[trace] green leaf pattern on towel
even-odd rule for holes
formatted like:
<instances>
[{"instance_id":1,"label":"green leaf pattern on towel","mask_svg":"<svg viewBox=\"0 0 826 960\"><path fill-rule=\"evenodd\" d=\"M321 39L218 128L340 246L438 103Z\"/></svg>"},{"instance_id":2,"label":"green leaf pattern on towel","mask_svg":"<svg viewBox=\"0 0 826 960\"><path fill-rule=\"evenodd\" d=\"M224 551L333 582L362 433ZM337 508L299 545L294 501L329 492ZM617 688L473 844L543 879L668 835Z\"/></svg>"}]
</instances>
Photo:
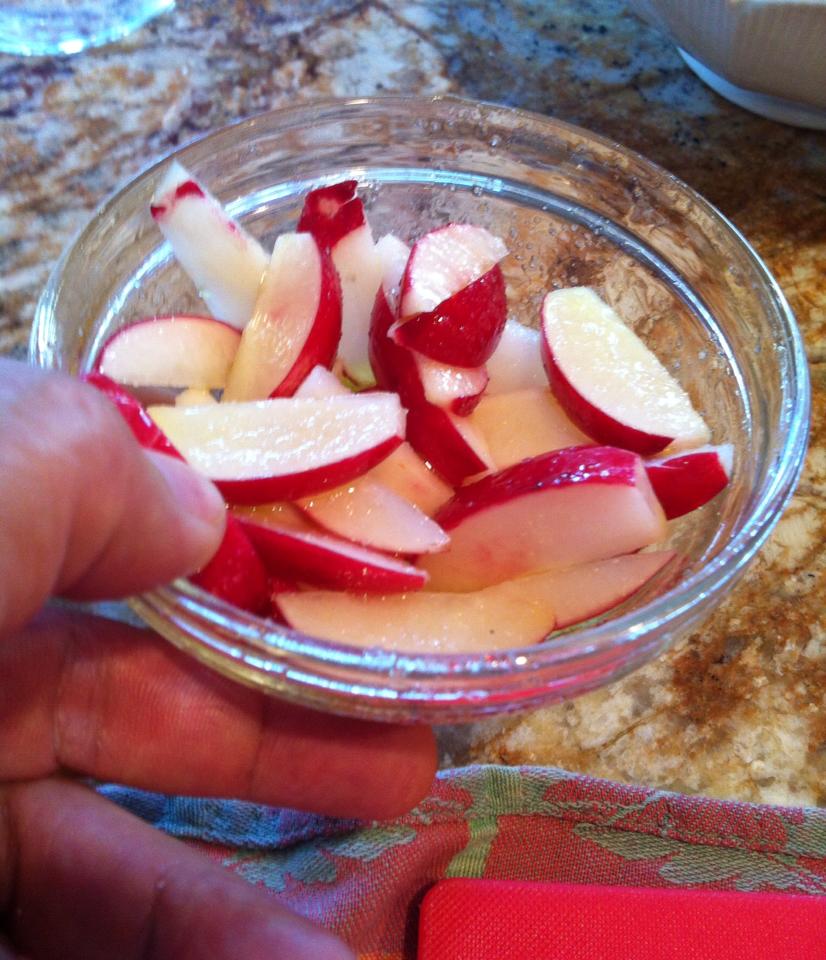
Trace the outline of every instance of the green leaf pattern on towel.
<instances>
[{"instance_id":1,"label":"green leaf pattern on towel","mask_svg":"<svg viewBox=\"0 0 826 960\"><path fill-rule=\"evenodd\" d=\"M826 893L826 883L815 875L801 867L794 856L783 854L769 854L750 850L693 844L649 835L580 823L575 829L574 833L628 860L644 860L664 858L664 863L657 869L661 878L675 885L711 884L732 881L735 889L745 891L769 888L814 893Z\"/></svg>"},{"instance_id":2,"label":"green leaf pattern on towel","mask_svg":"<svg viewBox=\"0 0 826 960\"><path fill-rule=\"evenodd\" d=\"M524 836L534 836L539 847L535 853L553 879L574 875L563 859L589 857L606 882L661 886L714 886L743 891L770 890L826 895L826 816L819 810L753 807L592 780L549 768L509 768L486 766L442 774L443 785L409 814L394 821L366 824L346 834L317 836L283 849L234 851L223 862L250 881L280 891L333 885L354 871L381 871L394 862L425 863L429 851L440 860L439 877L488 877L502 869L502 850L513 864L514 844L521 849ZM418 849L412 859L401 856L401 850L415 842ZM556 825L545 835L540 824ZM524 857L534 856L530 846L524 846Z\"/></svg>"},{"instance_id":3,"label":"green leaf pattern on towel","mask_svg":"<svg viewBox=\"0 0 826 960\"><path fill-rule=\"evenodd\" d=\"M339 876L338 858L356 860L367 865L394 848L410 843L417 835L414 827L390 824L370 827L358 832L328 839L320 839L281 851L270 852L263 858L259 852L239 851L224 861L226 865L233 867L238 874L253 883L261 884L277 892L283 891L286 887L288 879L306 885L330 885L335 883Z\"/></svg>"}]
</instances>

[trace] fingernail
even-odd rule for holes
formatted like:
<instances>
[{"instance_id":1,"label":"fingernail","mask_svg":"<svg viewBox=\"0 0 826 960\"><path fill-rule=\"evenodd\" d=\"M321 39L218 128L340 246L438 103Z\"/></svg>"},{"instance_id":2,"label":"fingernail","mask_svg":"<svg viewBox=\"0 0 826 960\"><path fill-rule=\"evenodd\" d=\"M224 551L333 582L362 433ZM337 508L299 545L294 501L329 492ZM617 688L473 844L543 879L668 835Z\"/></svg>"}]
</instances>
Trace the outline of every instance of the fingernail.
<instances>
[{"instance_id":1,"label":"fingernail","mask_svg":"<svg viewBox=\"0 0 826 960\"><path fill-rule=\"evenodd\" d=\"M150 458L162 476L178 508L185 512L184 516L190 527L195 527L195 533L207 541L215 551L226 522L226 508L224 500L214 484L183 462L170 456L147 450L146 455Z\"/></svg>"}]
</instances>

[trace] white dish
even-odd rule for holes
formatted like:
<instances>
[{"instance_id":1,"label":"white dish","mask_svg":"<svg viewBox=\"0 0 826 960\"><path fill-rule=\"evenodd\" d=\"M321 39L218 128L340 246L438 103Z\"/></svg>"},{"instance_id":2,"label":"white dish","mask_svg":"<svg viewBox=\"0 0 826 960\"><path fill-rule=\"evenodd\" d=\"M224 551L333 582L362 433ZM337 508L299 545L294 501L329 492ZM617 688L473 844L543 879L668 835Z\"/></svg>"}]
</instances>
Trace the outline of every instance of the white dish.
<instances>
[{"instance_id":1,"label":"white dish","mask_svg":"<svg viewBox=\"0 0 826 960\"><path fill-rule=\"evenodd\" d=\"M689 67L718 93L738 105L774 120L816 129L826 129L826 0L630 0L638 13L665 32L676 45Z\"/></svg>"}]
</instances>

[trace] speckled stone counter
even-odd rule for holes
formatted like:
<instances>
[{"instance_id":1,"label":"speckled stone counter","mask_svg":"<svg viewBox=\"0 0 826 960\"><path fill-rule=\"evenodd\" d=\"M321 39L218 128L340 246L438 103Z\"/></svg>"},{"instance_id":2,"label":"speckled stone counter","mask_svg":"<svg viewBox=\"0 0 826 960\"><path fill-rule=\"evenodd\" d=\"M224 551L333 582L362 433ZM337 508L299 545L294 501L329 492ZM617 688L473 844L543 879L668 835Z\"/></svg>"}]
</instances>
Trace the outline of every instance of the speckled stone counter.
<instances>
[{"instance_id":1,"label":"speckled stone counter","mask_svg":"<svg viewBox=\"0 0 826 960\"><path fill-rule=\"evenodd\" d=\"M811 448L801 486L778 529L748 576L711 621L669 654L614 686L564 705L445 734L445 760L490 759L504 763L551 763L601 776L718 796L783 803L826 804L826 277L826 136L765 121L726 103L699 83L661 34L643 25L620 0L550 2L287 0L218 4L183 2L124 42L70 59L17 59L0 55L0 351L23 357L36 297L61 249L102 198L151 160L195 136L250 113L316 97L364 95L383 91L450 92L512 104L580 124L644 153L692 185L734 221L772 268L798 317L811 362L814 395Z\"/></svg>"}]
</instances>

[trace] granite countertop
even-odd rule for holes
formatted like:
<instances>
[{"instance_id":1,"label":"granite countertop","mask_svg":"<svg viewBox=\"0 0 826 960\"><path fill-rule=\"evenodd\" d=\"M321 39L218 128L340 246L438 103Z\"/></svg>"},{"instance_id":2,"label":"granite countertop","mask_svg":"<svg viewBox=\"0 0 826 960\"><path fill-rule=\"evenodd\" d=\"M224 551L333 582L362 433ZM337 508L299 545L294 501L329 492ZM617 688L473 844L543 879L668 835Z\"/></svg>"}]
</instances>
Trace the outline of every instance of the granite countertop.
<instances>
[{"instance_id":1,"label":"granite countertop","mask_svg":"<svg viewBox=\"0 0 826 960\"><path fill-rule=\"evenodd\" d=\"M180 0L178 7L119 44L69 58L18 59L0 54L0 351L23 358L36 297L61 249L104 196L151 160L199 134L245 115L311 98L392 91L460 94L512 104L582 125L643 153L689 183L730 217L763 256L787 295L801 326L811 364L814 397L811 448L800 487L779 527L747 577L715 616L669 654L605 690L521 717L488 722L444 736L446 760L485 759L503 763L550 763L600 776L719 796L769 802L826 805L826 283L826 135L786 127L748 114L718 98L690 73L664 37L641 23L620 0L382 2L378 0L280 0L214 5Z\"/></svg>"}]
</instances>

